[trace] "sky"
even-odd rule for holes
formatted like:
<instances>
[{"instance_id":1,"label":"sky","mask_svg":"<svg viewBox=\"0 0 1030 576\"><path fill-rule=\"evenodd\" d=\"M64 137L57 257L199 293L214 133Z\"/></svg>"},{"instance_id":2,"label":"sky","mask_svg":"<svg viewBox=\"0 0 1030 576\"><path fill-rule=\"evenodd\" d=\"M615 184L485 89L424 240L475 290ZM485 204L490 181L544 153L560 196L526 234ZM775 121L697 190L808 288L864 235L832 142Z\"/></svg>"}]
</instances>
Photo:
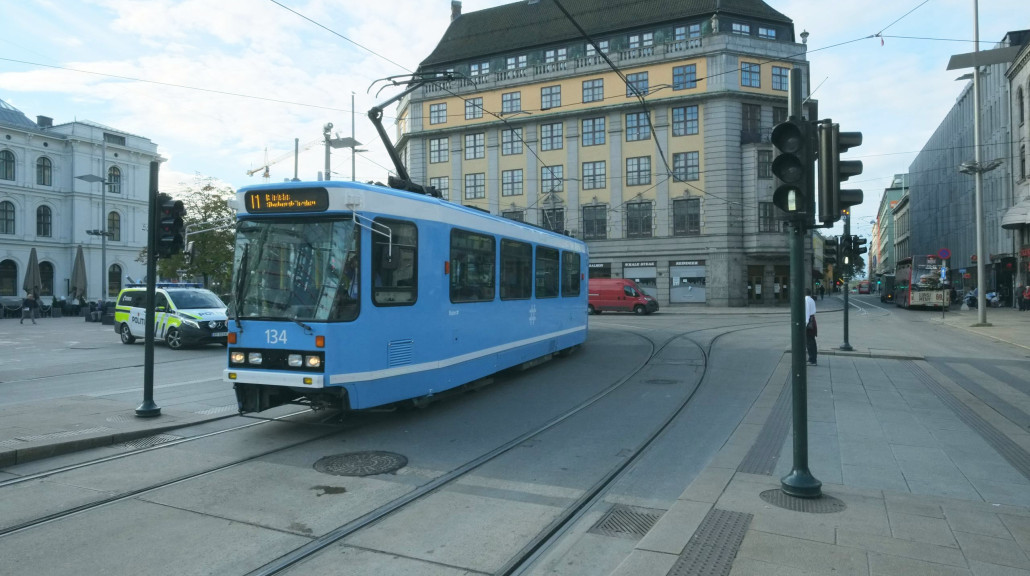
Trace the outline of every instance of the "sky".
<instances>
[{"instance_id":1,"label":"sky","mask_svg":"<svg viewBox=\"0 0 1030 576\"><path fill-rule=\"evenodd\" d=\"M323 126L331 121L334 135L355 137L365 151L356 155L355 179L384 181L392 164L366 113L373 106L395 95L400 89L375 83L385 77L412 72L434 47L450 23L450 0L146 0L0 0L0 98L35 120L37 114L52 117L57 124L83 119L151 139L162 156L161 191L176 193L204 178L234 188L263 182L260 173L249 177L246 172L282 157L270 170L272 182L293 177L295 138L300 144L299 177L313 180L324 167ZM813 95L819 102L819 116L841 124L841 130L863 132L864 143L843 156L864 161L864 173L849 180L844 187L864 189L865 202L853 210L852 233L869 236L880 198L895 174L904 173L970 81L955 81L965 71L946 69L950 55L974 51L974 0L766 0L768 4L794 21L796 33L806 30ZM980 49L991 49L1007 31L1030 28L1025 0L985 0L978 3ZM341 149L332 154L333 179L352 178L350 151ZM504 0L463 0L463 13L508 3ZM388 133L394 139L393 106L383 113Z\"/></svg>"}]
</instances>

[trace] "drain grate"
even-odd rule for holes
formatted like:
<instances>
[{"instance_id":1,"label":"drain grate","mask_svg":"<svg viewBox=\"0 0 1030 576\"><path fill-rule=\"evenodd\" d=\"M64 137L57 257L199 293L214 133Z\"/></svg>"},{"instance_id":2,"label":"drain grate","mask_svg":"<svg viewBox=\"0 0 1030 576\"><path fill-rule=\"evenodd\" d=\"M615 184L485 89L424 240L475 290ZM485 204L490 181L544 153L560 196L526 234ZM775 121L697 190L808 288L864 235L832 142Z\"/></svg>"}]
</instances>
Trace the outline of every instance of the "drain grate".
<instances>
[{"instance_id":1,"label":"drain grate","mask_svg":"<svg viewBox=\"0 0 1030 576\"><path fill-rule=\"evenodd\" d=\"M780 488L761 492L759 497L764 501L775 506L792 511L807 513L834 513L846 510L846 504L838 499L824 494L817 498L800 498L786 494Z\"/></svg>"},{"instance_id":2,"label":"drain grate","mask_svg":"<svg viewBox=\"0 0 1030 576\"><path fill-rule=\"evenodd\" d=\"M380 451L365 451L327 456L320 459L313 465L315 470L327 474L341 476L365 476L391 473L403 467L408 463L406 457L395 453Z\"/></svg>"},{"instance_id":3,"label":"drain grate","mask_svg":"<svg viewBox=\"0 0 1030 576\"><path fill-rule=\"evenodd\" d=\"M725 576L729 574L734 560L752 519L752 514L728 511L712 508L704 518L669 572L667 576Z\"/></svg>"},{"instance_id":4,"label":"drain grate","mask_svg":"<svg viewBox=\"0 0 1030 576\"><path fill-rule=\"evenodd\" d=\"M639 539L645 535L664 514L665 510L625 506L627 505L615 505L587 532L615 537Z\"/></svg>"},{"instance_id":5,"label":"drain grate","mask_svg":"<svg viewBox=\"0 0 1030 576\"><path fill-rule=\"evenodd\" d=\"M182 439L183 437L165 434L159 434L131 440L117 444L117 446L139 449L146 448L173 441Z\"/></svg>"}]
</instances>

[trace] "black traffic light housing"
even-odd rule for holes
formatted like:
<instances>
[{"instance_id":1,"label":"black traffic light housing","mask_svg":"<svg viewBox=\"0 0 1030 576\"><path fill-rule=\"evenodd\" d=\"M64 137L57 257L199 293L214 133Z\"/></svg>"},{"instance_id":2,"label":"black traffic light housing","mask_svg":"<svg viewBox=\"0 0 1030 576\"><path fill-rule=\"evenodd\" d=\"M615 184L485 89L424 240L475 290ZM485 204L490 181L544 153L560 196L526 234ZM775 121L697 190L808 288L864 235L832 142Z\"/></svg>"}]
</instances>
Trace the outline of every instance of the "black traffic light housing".
<instances>
[{"instance_id":1,"label":"black traffic light housing","mask_svg":"<svg viewBox=\"0 0 1030 576\"><path fill-rule=\"evenodd\" d=\"M862 203L863 199L863 191L856 189L841 189L839 183L863 172L863 165L861 161L840 160L840 153L861 145L863 137L861 132L840 132L839 125L827 120L819 123L817 131L819 166L818 174L819 188L819 220L826 225L831 225L840 219L842 209Z\"/></svg>"},{"instance_id":2,"label":"black traffic light housing","mask_svg":"<svg viewBox=\"0 0 1030 576\"><path fill-rule=\"evenodd\" d=\"M774 191L774 204L797 220L813 222L814 216L814 176L813 172L816 152L816 143L813 124L805 119L792 115L788 120L775 126L771 134L771 140L779 153L773 161L771 169L774 175L782 182Z\"/></svg>"},{"instance_id":3,"label":"black traffic light housing","mask_svg":"<svg viewBox=\"0 0 1030 576\"><path fill-rule=\"evenodd\" d=\"M865 246L868 240L855 235L851 236L851 254L856 257L862 254L867 253L867 249Z\"/></svg>"},{"instance_id":4,"label":"black traffic light housing","mask_svg":"<svg viewBox=\"0 0 1030 576\"><path fill-rule=\"evenodd\" d=\"M825 240L823 260L824 265L836 265L839 260L840 243L838 237L833 237Z\"/></svg>"},{"instance_id":5,"label":"black traffic light housing","mask_svg":"<svg viewBox=\"0 0 1030 576\"><path fill-rule=\"evenodd\" d=\"M167 258L176 255L183 250L185 242L185 226L184 219L186 212L182 201L172 199L170 195L163 193L158 194L157 253L158 257Z\"/></svg>"}]
</instances>

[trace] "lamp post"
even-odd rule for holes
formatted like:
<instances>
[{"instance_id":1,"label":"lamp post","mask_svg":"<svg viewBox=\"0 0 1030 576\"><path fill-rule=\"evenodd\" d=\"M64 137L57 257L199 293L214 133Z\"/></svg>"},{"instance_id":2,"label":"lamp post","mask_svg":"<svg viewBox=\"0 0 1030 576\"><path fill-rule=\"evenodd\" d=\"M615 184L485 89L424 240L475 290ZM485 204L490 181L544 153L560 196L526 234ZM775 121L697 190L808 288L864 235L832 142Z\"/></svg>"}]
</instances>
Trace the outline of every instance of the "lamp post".
<instances>
[{"instance_id":1,"label":"lamp post","mask_svg":"<svg viewBox=\"0 0 1030 576\"><path fill-rule=\"evenodd\" d=\"M103 142L101 171L105 174L105 177L101 177L91 174L76 176L75 178L91 183L101 183L101 228L88 230L86 232L88 235L101 237L101 252L102 264L101 287L101 302L106 301L107 293L107 280L106 249L107 239L110 234L106 229L106 191L109 184L106 177L106 140Z\"/></svg>"},{"instance_id":2,"label":"lamp post","mask_svg":"<svg viewBox=\"0 0 1030 576\"><path fill-rule=\"evenodd\" d=\"M330 148L352 148L352 179L353 181L354 149L362 144L352 137L336 138L331 138L331 131L333 126L332 122L325 124L323 131L325 142L325 180L329 181L331 177L330 154Z\"/></svg>"}]
</instances>

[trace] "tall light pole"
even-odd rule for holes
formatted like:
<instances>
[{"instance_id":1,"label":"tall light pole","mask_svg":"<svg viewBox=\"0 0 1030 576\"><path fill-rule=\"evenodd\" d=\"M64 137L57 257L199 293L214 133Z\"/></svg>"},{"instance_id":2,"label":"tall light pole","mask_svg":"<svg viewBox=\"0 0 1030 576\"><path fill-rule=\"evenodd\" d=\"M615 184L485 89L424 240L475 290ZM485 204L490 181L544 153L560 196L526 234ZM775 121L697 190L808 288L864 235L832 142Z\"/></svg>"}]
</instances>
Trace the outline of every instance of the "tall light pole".
<instances>
[{"instance_id":1,"label":"tall light pole","mask_svg":"<svg viewBox=\"0 0 1030 576\"><path fill-rule=\"evenodd\" d=\"M353 181L354 149L362 144L352 137L338 138L332 138L331 135L333 125L331 122L324 125L323 132L325 143L325 181L331 180L330 151L331 148L352 148L352 179Z\"/></svg>"},{"instance_id":2,"label":"tall light pole","mask_svg":"<svg viewBox=\"0 0 1030 576\"><path fill-rule=\"evenodd\" d=\"M101 171L104 177L99 177L95 175L91 174L76 176L76 178L90 183L101 183L101 229L86 230L87 235L101 236L101 252L102 264L101 287L101 301L106 301L107 295L107 279L106 250L107 238L110 232L106 230L107 221L106 206L106 191L109 184L107 178L106 155L106 139L103 141Z\"/></svg>"}]
</instances>

